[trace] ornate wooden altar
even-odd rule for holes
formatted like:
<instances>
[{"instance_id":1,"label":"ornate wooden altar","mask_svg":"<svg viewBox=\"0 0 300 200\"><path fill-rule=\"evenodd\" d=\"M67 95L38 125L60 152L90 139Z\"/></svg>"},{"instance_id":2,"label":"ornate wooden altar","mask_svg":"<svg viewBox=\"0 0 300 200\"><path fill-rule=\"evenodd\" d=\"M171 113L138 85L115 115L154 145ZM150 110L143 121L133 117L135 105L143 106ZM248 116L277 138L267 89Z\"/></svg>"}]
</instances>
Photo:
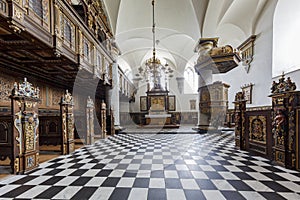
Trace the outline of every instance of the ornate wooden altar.
<instances>
[{"instance_id":1,"label":"ornate wooden altar","mask_svg":"<svg viewBox=\"0 0 300 200\"><path fill-rule=\"evenodd\" d=\"M39 88L35 87L24 78L24 82L19 84L15 83L14 86L11 97L12 107L13 130L12 135L12 150L11 148L12 153L10 158L11 162L12 172L15 174L23 173L36 168L39 164L39 134L38 130L39 124L38 112L39 92Z\"/></svg>"},{"instance_id":2,"label":"ornate wooden altar","mask_svg":"<svg viewBox=\"0 0 300 200\"><path fill-rule=\"evenodd\" d=\"M295 91L296 87L295 83L291 81L289 76L286 81L284 75L282 75L278 82L274 81L271 90L272 94L270 96L272 99L272 131L274 140L273 153L273 158L276 163L291 169L300 169L299 148L299 124L300 96L300 91Z\"/></svg>"},{"instance_id":3,"label":"ornate wooden altar","mask_svg":"<svg viewBox=\"0 0 300 200\"><path fill-rule=\"evenodd\" d=\"M141 111L146 111L145 116L144 115L145 120L140 120L143 121L143 125L148 125L148 127L153 126L157 126L174 127L178 128L178 125L174 124L172 120L172 114L169 113L169 111L175 111L176 109L176 99L174 95L168 95L169 91L165 90L164 90L159 86L156 88L151 88L153 89L147 91L147 96L141 96L140 99L140 105Z\"/></svg>"},{"instance_id":4,"label":"ornate wooden altar","mask_svg":"<svg viewBox=\"0 0 300 200\"><path fill-rule=\"evenodd\" d=\"M61 98L60 107L61 112L62 138L62 154L64 155L72 153L75 149L74 130L74 121L73 106L74 106L72 94L71 96L67 89L65 95Z\"/></svg>"}]
</instances>

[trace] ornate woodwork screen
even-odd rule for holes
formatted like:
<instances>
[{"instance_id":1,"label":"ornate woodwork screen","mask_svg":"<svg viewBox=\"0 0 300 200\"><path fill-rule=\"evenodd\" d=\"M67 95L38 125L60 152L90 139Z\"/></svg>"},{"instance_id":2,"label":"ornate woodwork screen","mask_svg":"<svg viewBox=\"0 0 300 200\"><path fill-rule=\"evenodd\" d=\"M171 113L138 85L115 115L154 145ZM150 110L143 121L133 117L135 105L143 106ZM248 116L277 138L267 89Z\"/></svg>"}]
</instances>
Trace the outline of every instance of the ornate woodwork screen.
<instances>
[{"instance_id":1,"label":"ornate woodwork screen","mask_svg":"<svg viewBox=\"0 0 300 200\"><path fill-rule=\"evenodd\" d=\"M23 173L36 167L39 165L39 134L38 130L39 124L38 112L39 92L39 88L33 87L31 83L27 82L27 79L25 78L23 83L16 84L15 82L13 91L11 96L12 104L12 111L14 127L13 128L13 152L11 161L14 161L13 173Z\"/></svg>"},{"instance_id":2,"label":"ornate woodwork screen","mask_svg":"<svg viewBox=\"0 0 300 200\"><path fill-rule=\"evenodd\" d=\"M62 123L61 121L62 127L62 153L63 155L71 153L75 150L74 131L74 122L73 105L74 107L73 99L72 95L66 89L66 92L64 96L62 97L60 105L61 107L61 117Z\"/></svg>"}]
</instances>

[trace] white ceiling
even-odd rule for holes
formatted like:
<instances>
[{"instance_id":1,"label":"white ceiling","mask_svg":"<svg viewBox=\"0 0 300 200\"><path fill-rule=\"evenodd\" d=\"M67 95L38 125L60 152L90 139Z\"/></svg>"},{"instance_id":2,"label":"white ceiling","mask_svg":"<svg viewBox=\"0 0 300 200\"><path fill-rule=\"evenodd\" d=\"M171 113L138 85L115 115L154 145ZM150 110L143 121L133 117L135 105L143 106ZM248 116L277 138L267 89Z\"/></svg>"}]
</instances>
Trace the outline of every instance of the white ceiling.
<instances>
[{"instance_id":1,"label":"white ceiling","mask_svg":"<svg viewBox=\"0 0 300 200\"><path fill-rule=\"evenodd\" d=\"M156 39L160 41L157 46L158 58L165 60L181 74L188 63L192 65L197 57L193 50L200 37L219 37L219 45L228 44L236 47L251 35L255 33L255 29L257 21L266 4L267 0L155 0ZM104 2L116 41L121 50L122 54L119 59L119 63L123 68L130 67L135 73L135 69L144 64L145 60L151 57L152 47L152 9L151 0L103 0Z\"/></svg>"}]
</instances>

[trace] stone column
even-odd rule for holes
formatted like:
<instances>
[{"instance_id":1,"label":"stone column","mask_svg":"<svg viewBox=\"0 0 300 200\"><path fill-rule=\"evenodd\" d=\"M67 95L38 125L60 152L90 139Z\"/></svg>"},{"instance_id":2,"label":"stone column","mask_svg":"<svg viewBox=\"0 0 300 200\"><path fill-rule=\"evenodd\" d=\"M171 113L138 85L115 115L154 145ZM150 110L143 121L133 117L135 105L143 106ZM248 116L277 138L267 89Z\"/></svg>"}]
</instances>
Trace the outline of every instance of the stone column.
<instances>
[{"instance_id":1,"label":"stone column","mask_svg":"<svg viewBox=\"0 0 300 200\"><path fill-rule=\"evenodd\" d=\"M202 88L201 87L208 85L212 83L212 70L200 70L200 72L198 72L198 88ZM199 110L198 111L198 122L197 126L200 127L201 123L201 118L205 117L207 116L203 116L200 111L200 106L198 106ZM198 89L198 102L200 102L200 90Z\"/></svg>"},{"instance_id":2,"label":"stone column","mask_svg":"<svg viewBox=\"0 0 300 200\"><path fill-rule=\"evenodd\" d=\"M184 77L178 77L176 78L177 82L178 89L180 94L183 94L184 88Z\"/></svg>"},{"instance_id":3,"label":"stone column","mask_svg":"<svg viewBox=\"0 0 300 200\"><path fill-rule=\"evenodd\" d=\"M118 57L121 53L113 38L112 45L111 54L112 54L114 61L112 65L112 75L113 85L112 89L108 92L107 98L110 100L106 102L110 102L110 107L108 107L108 109L109 111L111 107L112 108L114 116L114 123L116 131L118 132L119 129L121 129L120 124L120 102L119 89L120 81L118 72L118 68L117 59Z\"/></svg>"}]
</instances>

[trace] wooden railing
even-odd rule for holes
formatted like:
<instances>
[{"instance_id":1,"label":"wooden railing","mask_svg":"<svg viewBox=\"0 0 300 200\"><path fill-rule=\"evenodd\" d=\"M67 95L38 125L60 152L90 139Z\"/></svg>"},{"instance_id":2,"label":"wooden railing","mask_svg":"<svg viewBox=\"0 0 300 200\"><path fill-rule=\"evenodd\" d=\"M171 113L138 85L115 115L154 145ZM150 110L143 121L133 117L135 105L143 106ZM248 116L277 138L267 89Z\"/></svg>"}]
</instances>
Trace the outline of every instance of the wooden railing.
<instances>
[{"instance_id":1,"label":"wooden railing","mask_svg":"<svg viewBox=\"0 0 300 200\"><path fill-rule=\"evenodd\" d=\"M108 25L104 23L102 17L103 13L97 14L96 9L102 7L95 1L83 1L86 5L87 9L85 15L91 19L85 20L74 8L68 0L43 0L39 12L29 3L32 1L0 0L0 18L4 18L3 21L7 22L6 26L10 28L12 32L18 33L22 37L31 42L36 41L37 48L48 49L48 54L52 53L54 58L58 58L65 57L79 67L79 69L83 69L87 71L95 77L105 80L107 84L112 84L112 63L113 61L111 49L112 49L111 40L112 34L107 31ZM89 16L93 14L94 16Z\"/></svg>"}]
</instances>

